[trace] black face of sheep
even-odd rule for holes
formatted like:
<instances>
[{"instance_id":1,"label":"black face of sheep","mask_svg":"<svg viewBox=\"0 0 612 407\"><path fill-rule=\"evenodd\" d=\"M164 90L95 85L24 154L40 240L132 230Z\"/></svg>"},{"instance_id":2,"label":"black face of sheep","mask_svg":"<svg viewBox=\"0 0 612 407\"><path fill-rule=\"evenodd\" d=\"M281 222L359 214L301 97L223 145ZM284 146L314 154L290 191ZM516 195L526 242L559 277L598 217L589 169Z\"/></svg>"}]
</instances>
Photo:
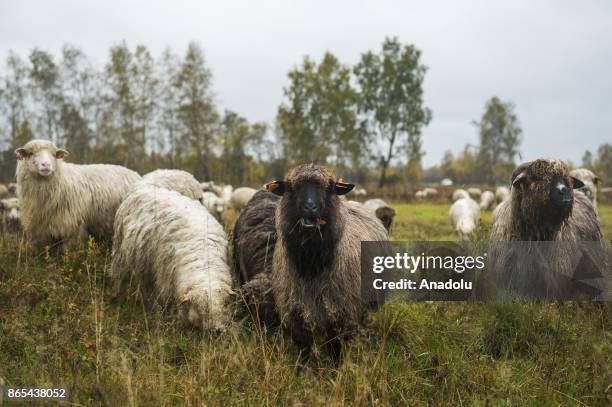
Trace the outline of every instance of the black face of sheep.
<instances>
[{"instance_id":1,"label":"black face of sheep","mask_svg":"<svg viewBox=\"0 0 612 407\"><path fill-rule=\"evenodd\" d=\"M381 222L387 231L391 230L392 223L396 213L394 209L387 206L377 208L376 212L376 216Z\"/></svg>"},{"instance_id":2,"label":"black face of sheep","mask_svg":"<svg viewBox=\"0 0 612 407\"><path fill-rule=\"evenodd\" d=\"M298 265L302 275L315 275L325 267L330 265L334 257L333 248L338 238L338 228L335 217L339 203L339 196L348 193L353 189L354 185L334 180L333 176L326 168L310 164L300 166L291 171L284 181L274 181L265 185L267 190L283 197L281 201L285 215L281 220L281 226L288 238L285 242L289 256L296 256L292 260Z\"/></svg>"},{"instance_id":3,"label":"black face of sheep","mask_svg":"<svg viewBox=\"0 0 612 407\"><path fill-rule=\"evenodd\" d=\"M523 164L514 170L511 177L511 183L515 197L513 210L525 221L540 224L542 220L551 225L556 225L566 220L571 215L574 198L573 190L585 186L580 180L570 177L568 168L562 161L552 160L537 160Z\"/></svg>"}]
</instances>

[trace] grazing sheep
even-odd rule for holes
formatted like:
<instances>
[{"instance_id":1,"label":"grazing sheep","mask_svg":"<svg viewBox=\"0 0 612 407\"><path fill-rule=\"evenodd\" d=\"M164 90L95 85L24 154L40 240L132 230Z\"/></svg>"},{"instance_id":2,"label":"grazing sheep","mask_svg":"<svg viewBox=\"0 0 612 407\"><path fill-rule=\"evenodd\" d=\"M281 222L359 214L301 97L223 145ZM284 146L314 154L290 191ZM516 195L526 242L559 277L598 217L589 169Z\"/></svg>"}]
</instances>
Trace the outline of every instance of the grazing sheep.
<instances>
[{"instance_id":1,"label":"grazing sheep","mask_svg":"<svg viewBox=\"0 0 612 407\"><path fill-rule=\"evenodd\" d=\"M164 188L176 191L183 195L195 200L202 202L202 192L200 184L191 174L185 171L173 169L159 169L146 174L142 178L139 184L146 184L157 187Z\"/></svg>"},{"instance_id":2,"label":"grazing sheep","mask_svg":"<svg viewBox=\"0 0 612 407\"><path fill-rule=\"evenodd\" d=\"M9 183L8 185L8 189L9 193L16 197L17 193L17 183Z\"/></svg>"},{"instance_id":3,"label":"grazing sheep","mask_svg":"<svg viewBox=\"0 0 612 407\"><path fill-rule=\"evenodd\" d=\"M224 199L219 197L215 194L211 192L204 192L202 195L202 201L203 205L207 208L212 215L220 221L222 220L224 214L226 209L227 203Z\"/></svg>"},{"instance_id":4,"label":"grazing sheep","mask_svg":"<svg viewBox=\"0 0 612 407\"><path fill-rule=\"evenodd\" d=\"M453 181L452 180L448 178L445 178L441 180L440 183L441 186L449 186L453 185Z\"/></svg>"},{"instance_id":5,"label":"grazing sheep","mask_svg":"<svg viewBox=\"0 0 612 407\"><path fill-rule=\"evenodd\" d=\"M366 210L367 210L374 215L380 220L387 231L389 232L391 228L392 224L394 218L396 213L394 209L388 205L384 200L376 198L378 199L372 199L366 200L363 204Z\"/></svg>"},{"instance_id":6,"label":"grazing sheep","mask_svg":"<svg viewBox=\"0 0 612 407\"><path fill-rule=\"evenodd\" d=\"M585 186L576 190L585 194L591 201L596 211L597 211L597 198L598 186L601 184L602 180L591 171L587 169L583 168L578 168L580 169L575 169L570 172L570 176L579 179Z\"/></svg>"},{"instance_id":7,"label":"grazing sheep","mask_svg":"<svg viewBox=\"0 0 612 407\"><path fill-rule=\"evenodd\" d=\"M462 189L458 189L454 191L452 195L452 201L455 202L460 199L469 198L470 198L470 196L468 192L466 190Z\"/></svg>"},{"instance_id":8,"label":"grazing sheep","mask_svg":"<svg viewBox=\"0 0 612 407\"><path fill-rule=\"evenodd\" d=\"M9 189L4 184L0 184L0 199L8 198L10 195Z\"/></svg>"},{"instance_id":9,"label":"grazing sheep","mask_svg":"<svg viewBox=\"0 0 612 407\"><path fill-rule=\"evenodd\" d=\"M242 296L250 312L262 323L267 326L276 326L279 322L271 287L271 278L273 257L277 240L275 212L281 197L266 191L258 191L248 203L235 223L233 234L234 279L239 283Z\"/></svg>"},{"instance_id":10,"label":"grazing sheep","mask_svg":"<svg viewBox=\"0 0 612 407\"><path fill-rule=\"evenodd\" d=\"M500 186L496 188L495 197L498 204L504 201L510 197L510 190L508 187L504 186Z\"/></svg>"},{"instance_id":11,"label":"grazing sheep","mask_svg":"<svg viewBox=\"0 0 612 407\"><path fill-rule=\"evenodd\" d=\"M421 200L426 198L426 195L424 191L422 190L418 190L420 191L416 191L415 195L415 199Z\"/></svg>"},{"instance_id":12,"label":"grazing sheep","mask_svg":"<svg viewBox=\"0 0 612 407\"><path fill-rule=\"evenodd\" d=\"M435 196L439 193L437 189L429 187L426 188L425 187L423 191L425 195L425 197Z\"/></svg>"},{"instance_id":13,"label":"grazing sheep","mask_svg":"<svg viewBox=\"0 0 612 407\"><path fill-rule=\"evenodd\" d=\"M17 233L21 231L21 223L19 207L19 202L17 198L9 198L0 200L0 222L3 230L8 233Z\"/></svg>"},{"instance_id":14,"label":"grazing sheep","mask_svg":"<svg viewBox=\"0 0 612 407\"><path fill-rule=\"evenodd\" d=\"M112 254L112 264L108 275L114 282L114 290L117 297L125 296L132 287L139 287L147 304L155 303L177 310L179 319L205 330L222 330L230 321L229 303L232 295L230 271L227 262L227 241L223 227L200 203L173 190L142 183L123 201L116 214Z\"/></svg>"},{"instance_id":15,"label":"grazing sheep","mask_svg":"<svg viewBox=\"0 0 612 407\"><path fill-rule=\"evenodd\" d=\"M474 187L470 187L472 188L468 188L467 191L469 193L470 197L476 198L480 198L480 197L482 193L481 189Z\"/></svg>"},{"instance_id":16,"label":"grazing sheep","mask_svg":"<svg viewBox=\"0 0 612 407\"><path fill-rule=\"evenodd\" d=\"M583 193L574 193L574 189L583 188L583 182L570 176L568 168L562 161L554 159L539 159L519 165L511 175L511 196L499 205L499 210L492 228L490 240L494 242L543 242L575 242L586 241L601 242L602 238L599 221L592 204ZM525 254L508 245L491 244L490 257L494 262L492 268L502 287L530 296L536 293L545 293L553 297L557 295L566 295L572 287L559 281L559 275L571 276L574 271L572 266L577 253L559 248L554 248L542 256L550 266L546 272L535 273L533 265L520 263ZM541 246L534 244L525 249L531 252L542 250Z\"/></svg>"},{"instance_id":17,"label":"grazing sheep","mask_svg":"<svg viewBox=\"0 0 612 407\"><path fill-rule=\"evenodd\" d=\"M247 204L257 191L255 189L247 187L240 187L235 189L232 193L231 197L231 201L230 201L232 205L236 210L240 210L247 205Z\"/></svg>"},{"instance_id":18,"label":"grazing sheep","mask_svg":"<svg viewBox=\"0 0 612 407\"><path fill-rule=\"evenodd\" d=\"M274 253L272 271L272 285L275 302L283 329L288 333L299 348L303 363L309 356L313 341L313 333L317 331L325 333L329 352L337 361L340 356L342 339L348 339L363 322L368 305L361 296L361 267L360 263L361 241L388 241L388 235L379 220L357 205L349 205L338 197L351 191L354 185L335 180L328 168L312 164L297 167L290 171L284 181L275 181L266 185L266 189L282 197L276 210L276 229L278 238Z\"/></svg>"},{"instance_id":19,"label":"grazing sheep","mask_svg":"<svg viewBox=\"0 0 612 407\"><path fill-rule=\"evenodd\" d=\"M221 189L219 195L219 196L227 202L231 200L234 189L232 185L224 185Z\"/></svg>"},{"instance_id":20,"label":"grazing sheep","mask_svg":"<svg viewBox=\"0 0 612 407\"><path fill-rule=\"evenodd\" d=\"M111 239L113 234L113 221L117 208L136 182L141 179L137 173L121 166L111 165L79 165L64 162L63 158L69 154L66 150L57 148L52 142L44 140L33 140L15 151L18 162L16 173L23 228L30 242L36 247L60 243L68 239L79 236L85 239L89 233L99 239Z\"/></svg>"},{"instance_id":21,"label":"grazing sheep","mask_svg":"<svg viewBox=\"0 0 612 407\"><path fill-rule=\"evenodd\" d=\"M472 198L462 198L453 203L449 211L450 220L453 227L458 233L461 240L469 240L476 229L480 220L480 207Z\"/></svg>"},{"instance_id":22,"label":"grazing sheep","mask_svg":"<svg viewBox=\"0 0 612 407\"><path fill-rule=\"evenodd\" d=\"M484 191L481 196L480 203L480 209L483 210L488 210L491 208L495 201L495 195L493 192L489 191Z\"/></svg>"}]
</instances>

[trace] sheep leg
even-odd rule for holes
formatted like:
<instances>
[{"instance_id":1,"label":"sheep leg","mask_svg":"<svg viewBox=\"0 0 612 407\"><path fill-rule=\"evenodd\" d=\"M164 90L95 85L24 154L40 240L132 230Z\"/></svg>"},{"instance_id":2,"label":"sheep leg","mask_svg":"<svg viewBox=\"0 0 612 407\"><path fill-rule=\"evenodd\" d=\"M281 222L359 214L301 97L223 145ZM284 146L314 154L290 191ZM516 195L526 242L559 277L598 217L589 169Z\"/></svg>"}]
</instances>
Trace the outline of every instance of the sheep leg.
<instances>
[{"instance_id":1,"label":"sheep leg","mask_svg":"<svg viewBox=\"0 0 612 407\"><path fill-rule=\"evenodd\" d=\"M325 346L328 354L329 354L333 361L336 366L338 365L341 359L342 347L341 337L337 329L333 328L329 328L326 333L327 339Z\"/></svg>"},{"instance_id":2,"label":"sheep leg","mask_svg":"<svg viewBox=\"0 0 612 407\"><path fill-rule=\"evenodd\" d=\"M289 320L287 328L293 341L299 349L300 362L302 366L307 362L310 357L313 343L313 336L311 331L307 328L303 319L297 312L293 312Z\"/></svg>"}]
</instances>

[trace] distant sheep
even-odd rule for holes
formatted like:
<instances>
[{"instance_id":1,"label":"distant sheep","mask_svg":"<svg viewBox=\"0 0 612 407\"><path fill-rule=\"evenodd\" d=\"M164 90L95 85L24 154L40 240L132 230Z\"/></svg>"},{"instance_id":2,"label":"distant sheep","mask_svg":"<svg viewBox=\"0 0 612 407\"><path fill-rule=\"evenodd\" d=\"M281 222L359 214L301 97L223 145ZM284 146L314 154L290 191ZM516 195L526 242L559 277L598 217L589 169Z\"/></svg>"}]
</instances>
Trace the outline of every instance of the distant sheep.
<instances>
[{"instance_id":1,"label":"distant sheep","mask_svg":"<svg viewBox=\"0 0 612 407\"><path fill-rule=\"evenodd\" d=\"M146 174L142 178L141 184L145 184L177 191L181 194L197 201L202 202L202 192L200 184L191 174L185 171L173 169L159 169Z\"/></svg>"},{"instance_id":2,"label":"distant sheep","mask_svg":"<svg viewBox=\"0 0 612 407\"><path fill-rule=\"evenodd\" d=\"M597 176L591 171L587 169L583 168L578 168L580 169L575 169L570 172L570 176L579 179L585 186L577 190L583 193L590 199L593 204L593 206L597 211L597 196L598 188L601 183L601 179Z\"/></svg>"},{"instance_id":3,"label":"distant sheep","mask_svg":"<svg viewBox=\"0 0 612 407\"><path fill-rule=\"evenodd\" d=\"M484 191L481 196L480 201L480 209L484 211L491 209L491 208L494 204L495 200L495 195L493 192L489 191Z\"/></svg>"},{"instance_id":4,"label":"distant sheep","mask_svg":"<svg viewBox=\"0 0 612 407\"><path fill-rule=\"evenodd\" d=\"M423 192L425 193L425 197L435 196L438 195L439 191L435 188L427 187L428 188L424 188Z\"/></svg>"},{"instance_id":5,"label":"distant sheep","mask_svg":"<svg viewBox=\"0 0 612 407\"><path fill-rule=\"evenodd\" d=\"M468 192L466 190L462 189L458 189L454 191L452 195L452 201L455 202L460 199L469 198L470 198L470 196Z\"/></svg>"},{"instance_id":6,"label":"distant sheep","mask_svg":"<svg viewBox=\"0 0 612 407\"><path fill-rule=\"evenodd\" d=\"M273 257L277 240L275 213L281 197L266 191L258 191L251 199L238 218L233 229L233 251L235 275L233 279L239 283L242 296L251 313L258 318L260 322L267 326L276 326L279 322L272 293L271 280Z\"/></svg>"},{"instance_id":7,"label":"distant sheep","mask_svg":"<svg viewBox=\"0 0 612 407\"><path fill-rule=\"evenodd\" d=\"M221 189L219 195L221 198L225 200L225 202L229 202L231 200L233 192L234 189L232 185L224 185Z\"/></svg>"},{"instance_id":8,"label":"distant sheep","mask_svg":"<svg viewBox=\"0 0 612 407\"><path fill-rule=\"evenodd\" d=\"M468 188L467 191L472 198L480 198L482 192L480 188L472 187L470 188Z\"/></svg>"},{"instance_id":9,"label":"distant sheep","mask_svg":"<svg viewBox=\"0 0 612 407\"><path fill-rule=\"evenodd\" d=\"M458 233L461 240L470 240L478 225L480 220L480 207L472 198L462 198L453 203L449 211L450 220L453 227Z\"/></svg>"},{"instance_id":10,"label":"distant sheep","mask_svg":"<svg viewBox=\"0 0 612 407\"><path fill-rule=\"evenodd\" d=\"M388 232L390 231L394 218L396 214L395 210L391 207L383 200L378 198L376 199L370 199L365 201L363 205L364 205L365 209L378 218Z\"/></svg>"},{"instance_id":11,"label":"distant sheep","mask_svg":"<svg viewBox=\"0 0 612 407\"><path fill-rule=\"evenodd\" d=\"M179 319L205 330L223 330L231 320L230 303L232 298L231 277L227 261L227 241L223 227L200 203L175 191L142 183L126 198L117 211L112 253L112 264L108 275L114 283L114 290L117 297L125 296L132 287L140 289L147 303L157 303L164 307L168 306L177 311Z\"/></svg>"},{"instance_id":12,"label":"distant sheep","mask_svg":"<svg viewBox=\"0 0 612 407\"><path fill-rule=\"evenodd\" d=\"M68 151L56 147L52 142L44 140L32 140L14 152L18 161L16 175L23 228L30 242L37 247L59 243L78 236L86 240L88 233L100 239L111 239L113 234L113 223L116 210L135 183L141 179L137 173L124 167L113 165L79 165L64 162L63 158L68 155Z\"/></svg>"},{"instance_id":13,"label":"distant sheep","mask_svg":"<svg viewBox=\"0 0 612 407\"><path fill-rule=\"evenodd\" d=\"M500 186L496 188L495 197L498 204L504 201L510 197L510 190L508 187L504 186Z\"/></svg>"},{"instance_id":14,"label":"distant sheep","mask_svg":"<svg viewBox=\"0 0 612 407\"><path fill-rule=\"evenodd\" d=\"M363 197L367 196L367 192L364 188L360 187L356 187L352 192L352 194L356 197Z\"/></svg>"},{"instance_id":15,"label":"distant sheep","mask_svg":"<svg viewBox=\"0 0 612 407\"><path fill-rule=\"evenodd\" d=\"M250 199L254 196L257 191L255 189L247 187L239 187L232 192L231 201L232 206L237 210L240 210L246 206Z\"/></svg>"},{"instance_id":16,"label":"distant sheep","mask_svg":"<svg viewBox=\"0 0 612 407\"><path fill-rule=\"evenodd\" d=\"M8 198L10 195L9 189L4 184L0 184L0 199Z\"/></svg>"},{"instance_id":17,"label":"distant sheep","mask_svg":"<svg viewBox=\"0 0 612 407\"><path fill-rule=\"evenodd\" d=\"M5 232L10 233L17 233L21 231L21 219L19 207L19 202L17 198L8 198L0 200L0 225Z\"/></svg>"},{"instance_id":18,"label":"distant sheep","mask_svg":"<svg viewBox=\"0 0 612 407\"><path fill-rule=\"evenodd\" d=\"M221 221L225 212L227 206L227 202L222 198L211 192L204 192L202 195L202 200L203 204L209 211L216 218Z\"/></svg>"},{"instance_id":19,"label":"distant sheep","mask_svg":"<svg viewBox=\"0 0 612 407\"><path fill-rule=\"evenodd\" d=\"M389 236L379 220L357 205L349 205L338 197L351 191L353 185L336 180L329 170L321 166L310 164L297 167L290 171L284 181L275 181L266 185L268 190L282 197L276 210L276 229L278 237L275 249L272 271L272 289L282 328L290 335L300 350L302 361L309 357L315 331L323 332L327 337L326 348L336 360L340 357L342 339L348 339L363 322L368 305L361 296L360 254L362 241L387 241Z\"/></svg>"},{"instance_id":20,"label":"distant sheep","mask_svg":"<svg viewBox=\"0 0 612 407\"><path fill-rule=\"evenodd\" d=\"M601 242L602 236L599 221L592 204L585 195L573 191L583 187L583 183L576 178L571 177L567 166L558 159L539 159L521 165L514 170L511 177L511 197L500 204L496 218L492 228L490 240L494 242L529 242L556 241L569 242L588 241ZM520 267L521 253L514 253L510 247L501 245L494 245L489 256L497 262L493 265L503 286L522 293L542 292L551 295L567 293L568 286L559 283L558 274L572 275L575 255L563 250L557 250L547 260L551 266L543 275L534 275L533 266ZM538 250L535 245L531 250Z\"/></svg>"},{"instance_id":21,"label":"distant sheep","mask_svg":"<svg viewBox=\"0 0 612 407\"><path fill-rule=\"evenodd\" d=\"M415 199L420 200L425 199L426 197L426 195L424 191L422 190L418 190L420 191L416 191L415 195Z\"/></svg>"}]
</instances>

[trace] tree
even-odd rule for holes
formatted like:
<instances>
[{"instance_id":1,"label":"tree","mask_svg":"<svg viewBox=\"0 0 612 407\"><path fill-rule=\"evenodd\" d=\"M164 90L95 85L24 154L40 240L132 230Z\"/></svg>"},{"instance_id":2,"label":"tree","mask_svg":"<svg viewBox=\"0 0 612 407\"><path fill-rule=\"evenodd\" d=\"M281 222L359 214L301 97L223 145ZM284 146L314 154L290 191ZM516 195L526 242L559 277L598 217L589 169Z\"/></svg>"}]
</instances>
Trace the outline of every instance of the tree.
<instances>
[{"instance_id":1,"label":"tree","mask_svg":"<svg viewBox=\"0 0 612 407\"><path fill-rule=\"evenodd\" d=\"M31 88L35 103L39 106L40 114L40 124L37 128L39 132L49 139L59 144L61 143L58 130L59 118L62 103L62 96L61 89L59 85L59 72L51 54L45 51L34 49L29 56L31 67L29 72L31 83Z\"/></svg>"},{"instance_id":2,"label":"tree","mask_svg":"<svg viewBox=\"0 0 612 407\"><path fill-rule=\"evenodd\" d=\"M594 168L593 167L593 158L592 153L588 150L586 150L582 158L582 167L590 169Z\"/></svg>"},{"instance_id":3,"label":"tree","mask_svg":"<svg viewBox=\"0 0 612 407\"><path fill-rule=\"evenodd\" d=\"M157 118L159 133L157 144L160 151L166 150L166 141L167 145L170 165L175 168L177 162L177 158L182 154L180 139L180 124L178 120L178 109L179 101L177 85L178 70L180 66L181 62L178 56L173 53L168 47L163 52L160 60L158 64L158 76L160 81L159 90L159 109Z\"/></svg>"},{"instance_id":4,"label":"tree","mask_svg":"<svg viewBox=\"0 0 612 407\"><path fill-rule=\"evenodd\" d=\"M515 166L514 161L519 152L522 131L517 116L514 112L514 105L510 102L504 102L493 96L485 105L485 111L479 123L475 123L479 129L480 144L479 151L479 165L482 176L481 180L491 185L505 181L507 176Z\"/></svg>"},{"instance_id":5,"label":"tree","mask_svg":"<svg viewBox=\"0 0 612 407\"><path fill-rule=\"evenodd\" d=\"M360 61L354 69L360 92L359 110L363 115L365 128L386 146L387 152L380 156L381 172L378 187L385 186L387 169L398 152L406 150L408 159L412 166L419 165L422 156L421 131L431 120L431 111L423 105L423 90L422 85L427 68L420 63L421 52L412 45L401 45L397 38L387 38L383 44L381 54L376 54L370 51L362 55Z\"/></svg>"},{"instance_id":6,"label":"tree","mask_svg":"<svg viewBox=\"0 0 612 407\"><path fill-rule=\"evenodd\" d=\"M176 86L178 90L178 98L179 102L178 117L184 128L184 139L195 154L196 160L193 172L197 179L210 179L209 159L211 154L214 133L218 120L218 114L214 105L211 87L212 74L206 64L202 49L196 42L190 42L185 57L177 75Z\"/></svg>"},{"instance_id":7,"label":"tree","mask_svg":"<svg viewBox=\"0 0 612 407\"><path fill-rule=\"evenodd\" d=\"M358 95L351 85L351 70L339 62L337 58L327 52L319 65L308 57L304 58L302 66L289 72L290 85L283 90L288 101L279 106L277 117L277 127L282 137L287 158L294 164L309 162L324 164L328 162L344 169L347 164L359 165L359 160L365 143L364 134L358 127L356 106L358 101Z\"/></svg>"},{"instance_id":8,"label":"tree","mask_svg":"<svg viewBox=\"0 0 612 407\"><path fill-rule=\"evenodd\" d=\"M600 178L605 182L609 183L612 179L612 144L606 143L599 146L597 152L597 157L594 164L595 171Z\"/></svg>"}]
</instances>

